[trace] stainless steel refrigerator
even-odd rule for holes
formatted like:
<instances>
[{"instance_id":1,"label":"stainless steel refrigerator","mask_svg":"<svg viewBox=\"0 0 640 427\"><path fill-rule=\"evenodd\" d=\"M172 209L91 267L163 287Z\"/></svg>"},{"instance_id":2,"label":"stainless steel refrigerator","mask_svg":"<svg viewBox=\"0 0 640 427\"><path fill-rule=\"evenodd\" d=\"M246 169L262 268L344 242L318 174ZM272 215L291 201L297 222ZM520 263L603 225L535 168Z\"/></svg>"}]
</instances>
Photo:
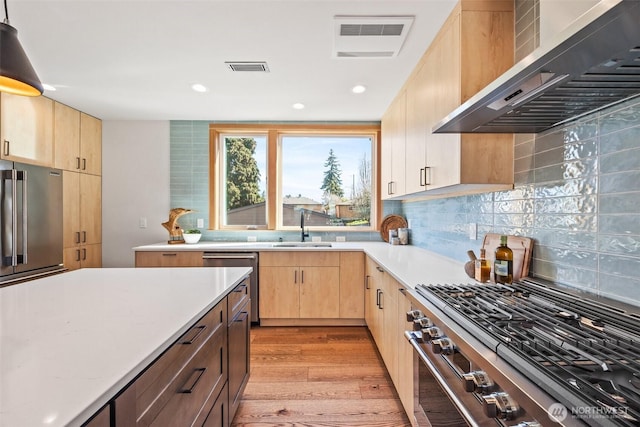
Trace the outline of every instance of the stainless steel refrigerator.
<instances>
[{"instance_id":1,"label":"stainless steel refrigerator","mask_svg":"<svg viewBox=\"0 0 640 427\"><path fill-rule=\"evenodd\" d=\"M63 271L63 200L62 171L55 169L0 160L1 185L0 190L0 220L2 264L0 268L0 286L16 283L31 278Z\"/></svg>"}]
</instances>

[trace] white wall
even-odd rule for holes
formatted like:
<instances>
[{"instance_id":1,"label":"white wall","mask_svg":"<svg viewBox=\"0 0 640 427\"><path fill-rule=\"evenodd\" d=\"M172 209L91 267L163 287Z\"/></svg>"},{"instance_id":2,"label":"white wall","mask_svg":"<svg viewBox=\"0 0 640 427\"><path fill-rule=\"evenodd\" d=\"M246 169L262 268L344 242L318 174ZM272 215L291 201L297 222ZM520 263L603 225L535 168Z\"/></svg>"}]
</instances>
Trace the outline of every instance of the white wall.
<instances>
[{"instance_id":1,"label":"white wall","mask_svg":"<svg viewBox=\"0 0 640 427\"><path fill-rule=\"evenodd\" d=\"M170 202L170 130L169 121L103 121L102 160L102 251L102 259L103 267L134 267L134 253L130 248L140 245L160 242L168 239L168 233L161 225L168 217ZM140 218L146 218L147 228L140 228Z\"/></svg>"}]
</instances>

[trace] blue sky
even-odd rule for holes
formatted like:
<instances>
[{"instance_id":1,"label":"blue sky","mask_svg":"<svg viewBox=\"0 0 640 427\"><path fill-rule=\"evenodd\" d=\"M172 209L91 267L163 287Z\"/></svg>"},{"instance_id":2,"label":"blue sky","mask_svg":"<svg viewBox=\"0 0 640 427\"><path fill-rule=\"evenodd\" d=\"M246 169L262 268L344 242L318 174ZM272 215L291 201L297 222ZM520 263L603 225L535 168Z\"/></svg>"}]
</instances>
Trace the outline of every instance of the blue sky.
<instances>
[{"instance_id":1,"label":"blue sky","mask_svg":"<svg viewBox=\"0 0 640 427\"><path fill-rule=\"evenodd\" d=\"M320 190L326 169L324 165L329 155L329 150L332 149L340 164L341 175L345 197L350 197L354 176L357 184L359 163L365 154L371 160L371 138L348 136L349 143L345 143L345 137L326 137L284 136L283 141L283 196L290 195L296 197L300 194L320 202L322 201L322 190ZM262 171L266 170L266 138L256 138L258 145L256 152L259 167ZM265 176L263 172L261 190L266 189Z\"/></svg>"}]
</instances>

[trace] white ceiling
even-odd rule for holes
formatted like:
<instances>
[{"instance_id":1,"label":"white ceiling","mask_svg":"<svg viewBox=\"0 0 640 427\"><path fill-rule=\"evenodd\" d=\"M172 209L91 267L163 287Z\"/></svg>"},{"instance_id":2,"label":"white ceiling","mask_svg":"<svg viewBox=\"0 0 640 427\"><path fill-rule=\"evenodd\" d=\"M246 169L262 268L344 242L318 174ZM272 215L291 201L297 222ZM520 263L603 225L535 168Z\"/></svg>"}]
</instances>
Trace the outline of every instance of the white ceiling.
<instances>
[{"instance_id":1,"label":"white ceiling","mask_svg":"<svg viewBox=\"0 0 640 427\"><path fill-rule=\"evenodd\" d=\"M353 0L202 0L198 1L174 0L157 1L149 0L8 0L10 24L17 28L19 38L41 80L56 87L57 91L44 91L47 96L105 120L332 121L377 121L383 113L454 6L457 0L399 0L377 1ZM333 58L333 19L334 15L415 15L415 21L398 56L392 58ZM224 61L267 61L270 73L230 72ZM364 84L369 90L356 96L349 90L356 84ZM193 83L201 83L210 89L205 93L196 93L190 88ZM293 110L292 103L305 103L305 110Z\"/></svg>"}]
</instances>

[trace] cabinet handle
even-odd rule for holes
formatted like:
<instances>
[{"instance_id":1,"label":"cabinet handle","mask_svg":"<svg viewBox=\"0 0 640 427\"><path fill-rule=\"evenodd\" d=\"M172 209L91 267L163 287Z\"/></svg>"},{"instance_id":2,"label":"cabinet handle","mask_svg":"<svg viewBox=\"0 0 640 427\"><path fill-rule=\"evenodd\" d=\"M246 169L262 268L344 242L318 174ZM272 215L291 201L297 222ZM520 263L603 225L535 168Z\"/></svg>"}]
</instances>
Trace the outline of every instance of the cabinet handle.
<instances>
[{"instance_id":1,"label":"cabinet handle","mask_svg":"<svg viewBox=\"0 0 640 427\"><path fill-rule=\"evenodd\" d=\"M376 304L379 308L380 306L380 300L381 290L379 289L377 289L376 302Z\"/></svg>"},{"instance_id":2,"label":"cabinet handle","mask_svg":"<svg viewBox=\"0 0 640 427\"><path fill-rule=\"evenodd\" d=\"M75 243L80 243L81 241L81 234L79 231L75 233L76 235Z\"/></svg>"},{"instance_id":3,"label":"cabinet handle","mask_svg":"<svg viewBox=\"0 0 640 427\"><path fill-rule=\"evenodd\" d=\"M380 291L379 298L379 303L378 305L379 309L383 309L383 291Z\"/></svg>"},{"instance_id":4,"label":"cabinet handle","mask_svg":"<svg viewBox=\"0 0 640 427\"><path fill-rule=\"evenodd\" d=\"M238 293L244 293L246 289L247 285L245 284L241 284L235 288L233 292Z\"/></svg>"},{"instance_id":5,"label":"cabinet handle","mask_svg":"<svg viewBox=\"0 0 640 427\"><path fill-rule=\"evenodd\" d=\"M421 187L425 186L425 176L424 174L425 168L421 168L420 171L419 184Z\"/></svg>"},{"instance_id":6,"label":"cabinet handle","mask_svg":"<svg viewBox=\"0 0 640 427\"><path fill-rule=\"evenodd\" d=\"M388 184L388 195L396 194L395 193L395 181L390 181Z\"/></svg>"},{"instance_id":7,"label":"cabinet handle","mask_svg":"<svg viewBox=\"0 0 640 427\"><path fill-rule=\"evenodd\" d=\"M196 368L191 374L181 389L178 390L178 393L184 394L188 394L193 392L193 390L203 375L207 368Z\"/></svg>"},{"instance_id":8,"label":"cabinet handle","mask_svg":"<svg viewBox=\"0 0 640 427\"><path fill-rule=\"evenodd\" d=\"M294 284L297 284L297 270L295 270L294 273Z\"/></svg>"},{"instance_id":9,"label":"cabinet handle","mask_svg":"<svg viewBox=\"0 0 640 427\"><path fill-rule=\"evenodd\" d=\"M380 273L384 273L384 269L379 266L376 266L377 271L382 272Z\"/></svg>"},{"instance_id":10,"label":"cabinet handle","mask_svg":"<svg viewBox=\"0 0 640 427\"><path fill-rule=\"evenodd\" d=\"M86 165L87 163L86 158L83 158L82 161L82 169L83 171L86 170Z\"/></svg>"},{"instance_id":11,"label":"cabinet handle","mask_svg":"<svg viewBox=\"0 0 640 427\"><path fill-rule=\"evenodd\" d=\"M201 325L192 329L189 333L193 332L193 336L188 339L186 338L180 343L182 344L189 345L194 343L197 339L206 329L206 325Z\"/></svg>"},{"instance_id":12,"label":"cabinet handle","mask_svg":"<svg viewBox=\"0 0 640 427\"><path fill-rule=\"evenodd\" d=\"M301 283L304 283L304 270L302 270L301 273Z\"/></svg>"},{"instance_id":13,"label":"cabinet handle","mask_svg":"<svg viewBox=\"0 0 640 427\"><path fill-rule=\"evenodd\" d=\"M86 248L83 248L82 251L83 251L83 255L82 259L84 262L87 258L87 252Z\"/></svg>"},{"instance_id":14,"label":"cabinet handle","mask_svg":"<svg viewBox=\"0 0 640 427\"><path fill-rule=\"evenodd\" d=\"M242 312L240 312L237 317L233 319L233 322L237 322L241 323L245 321L248 317L248 312L244 311Z\"/></svg>"},{"instance_id":15,"label":"cabinet handle","mask_svg":"<svg viewBox=\"0 0 640 427\"><path fill-rule=\"evenodd\" d=\"M425 166L424 171L424 178L425 186L431 185L431 167Z\"/></svg>"},{"instance_id":16,"label":"cabinet handle","mask_svg":"<svg viewBox=\"0 0 640 427\"><path fill-rule=\"evenodd\" d=\"M162 256L177 256L177 253L162 253Z\"/></svg>"},{"instance_id":17,"label":"cabinet handle","mask_svg":"<svg viewBox=\"0 0 640 427\"><path fill-rule=\"evenodd\" d=\"M3 153L6 157L7 156L10 154L10 143L8 140L4 140L3 149Z\"/></svg>"},{"instance_id":18,"label":"cabinet handle","mask_svg":"<svg viewBox=\"0 0 640 427\"><path fill-rule=\"evenodd\" d=\"M78 248L76 251L76 260L77 262L81 261L80 251Z\"/></svg>"},{"instance_id":19,"label":"cabinet handle","mask_svg":"<svg viewBox=\"0 0 640 427\"><path fill-rule=\"evenodd\" d=\"M83 233L82 243L86 243L87 241L87 232L85 231L81 232Z\"/></svg>"},{"instance_id":20,"label":"cabinet handle","mask_svg":"<svg viewBox=\"0 0 640 427\"><path fill-rule=\"evenodd\" d=\"M370 285L369 283L370 277L371 276L367 275L365 277L365 289L370 289Z\"/></svg>"},{"instance_id":21,"label":"cabinet handle","mask_svg":"<svg viewBox=\"0 0 640 427\"><path fill-rule=\"evenodd\" d=\"M80 157L76 157L76 169L78 169L78 171L81 167L81 159Z\"/></svg>"}]
</instances>

